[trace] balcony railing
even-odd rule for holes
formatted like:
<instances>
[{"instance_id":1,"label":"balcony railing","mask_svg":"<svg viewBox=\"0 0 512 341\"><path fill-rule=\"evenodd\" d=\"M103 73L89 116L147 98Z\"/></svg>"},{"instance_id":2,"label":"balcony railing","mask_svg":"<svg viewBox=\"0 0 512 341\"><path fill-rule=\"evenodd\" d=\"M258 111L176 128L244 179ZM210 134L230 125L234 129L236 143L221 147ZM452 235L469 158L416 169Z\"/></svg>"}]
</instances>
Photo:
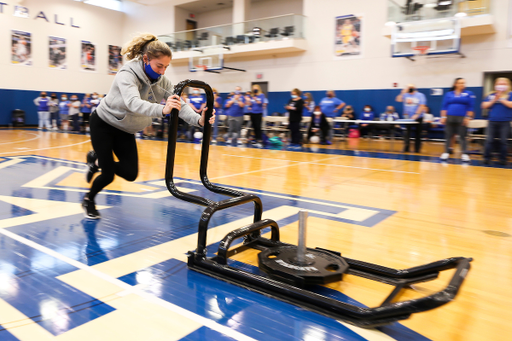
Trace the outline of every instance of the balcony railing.
<instances>
[{"instance_id":1,"label":"balcony railing","mask_svg":"<svg viewBox=\"0 0 512 341\"><path fill-rule=\"evenodd\" d=\"M193 30L183 31L159 36L159 39L168 44L174 52L187 51L196 48L221 45L251 44L269 41L277 41L287 39L305 39L305 18L303 15L291 14L247 21L238 23L215 26Z\"/></svg>"},{"instance_id":2,"label":"balcony railing","mask_svg":"<svg viewBox=\"0 0 512 341\"><path fill-rule=\"evenodd\" d=\"M470 16L486 14L490 13L490 4L491 0L420 0L406 1L404 6L399 4L394 0L388 0L388 22L401 22L412 21L427 20L457 16Z\"/></svg>"}]
</instances>

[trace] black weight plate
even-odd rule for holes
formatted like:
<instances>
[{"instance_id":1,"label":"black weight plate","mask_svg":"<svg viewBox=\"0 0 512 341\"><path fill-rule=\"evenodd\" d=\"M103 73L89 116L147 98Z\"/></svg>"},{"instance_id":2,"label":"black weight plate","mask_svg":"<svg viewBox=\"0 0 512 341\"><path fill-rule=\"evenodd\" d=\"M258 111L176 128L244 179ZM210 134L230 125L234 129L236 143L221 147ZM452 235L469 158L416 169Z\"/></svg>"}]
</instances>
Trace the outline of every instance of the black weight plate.
<instances>
[{"instance_id":1,"label":"black weight plate","mask_svg":"<svg viewBox=\"0 0 512 341\"><path fill-rule=\"evenodd\" d=\"M311 249L307 249L306 254L306 263L300 264L297 259L297 246L282 246L267 249L258 254L258 258L259 268L266 273L272 278L278 280L300 287L317 284L325 284L336 281L340 281L344 272L346 272L349 266L343 258L325 251Z\"/></svg>"}]
</instances>

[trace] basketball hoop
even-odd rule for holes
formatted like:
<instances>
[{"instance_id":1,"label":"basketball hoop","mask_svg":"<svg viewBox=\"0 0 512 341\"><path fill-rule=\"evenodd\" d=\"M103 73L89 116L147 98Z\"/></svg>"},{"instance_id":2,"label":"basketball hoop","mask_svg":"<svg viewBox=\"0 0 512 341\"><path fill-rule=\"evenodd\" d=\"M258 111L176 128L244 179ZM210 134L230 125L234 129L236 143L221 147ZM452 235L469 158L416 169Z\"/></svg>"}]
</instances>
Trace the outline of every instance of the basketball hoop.
<instances>
[{"instance_id":1,"label":"basketball hoop","mask_svg":"<svg viewBox=\"0 0 512 341\"><path fill-rule=\"evenodd\" d=\"M425 64L426 62L426 58L428 54L428 51L431 49L430 46L420 45L422 46L418 46L412 47L412 49L415 53L416 54L416 58L415 61L417 61L419 65L420 64Z\"/></svg>"},{"instance_id":2,"label":"basketball hoop","mask_svg":"<svg viewBox=\"0 0 512 341\"><path fill-rule=\"evenodd\" d=\"M195 70L197 77L197 78L201 78L207 70L209 66L205 65L197 64L199 65L195 65Z\"/></svg>"}]
</instances>

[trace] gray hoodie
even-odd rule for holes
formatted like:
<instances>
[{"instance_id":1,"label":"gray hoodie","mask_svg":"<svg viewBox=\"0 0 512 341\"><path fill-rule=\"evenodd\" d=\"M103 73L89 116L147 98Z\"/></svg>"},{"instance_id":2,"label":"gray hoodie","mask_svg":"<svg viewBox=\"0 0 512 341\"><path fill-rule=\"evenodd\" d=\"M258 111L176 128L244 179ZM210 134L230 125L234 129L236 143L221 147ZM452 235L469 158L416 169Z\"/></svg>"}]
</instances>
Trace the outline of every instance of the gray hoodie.
<instances>
[{"instance_id":1,"label":"gray hoodie","mask_svg":"<svg viewBox=\"0 0 512 341\"><path fill-rule=\"evenodd\" d=\"M134 59L124 65L115 77L114 81L108 94L100 103L96 110L100 118L109 124L123 131L133 134L152 124L152 118L161 117L164 106L159 103L173 94L173 86L167 77L161 76L158 81L152 83L144 72L143 63L140 59ZM200 116L194 111L181 99L182 107L178 116L191 125L198 126Z\"/></svg>"}]
</instances>

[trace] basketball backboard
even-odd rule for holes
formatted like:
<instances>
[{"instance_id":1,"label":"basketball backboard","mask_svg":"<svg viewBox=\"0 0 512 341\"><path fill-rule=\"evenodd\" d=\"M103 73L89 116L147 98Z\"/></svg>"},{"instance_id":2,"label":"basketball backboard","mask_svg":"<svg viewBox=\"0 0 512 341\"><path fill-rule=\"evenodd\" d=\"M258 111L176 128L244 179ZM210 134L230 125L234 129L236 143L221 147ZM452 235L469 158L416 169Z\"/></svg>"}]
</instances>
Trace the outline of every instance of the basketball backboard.
<instances>
[{"instance_id":1,"label":"basketball backboard","mask_svg":"<svg viewBox=\"0 0 512 341\"><path fill-rule=\"evenodd\" d=\"M419 46L428 46L427 55L435 55L455 53L459 53L460 49L460 39L461 33L459 20L456 18L445 18L441 19L405 22L396 24L393 28L393 32L391 37L392 49L392 57L412 57L416 55L415 49Z\"/></svg>"}]
</instances>

